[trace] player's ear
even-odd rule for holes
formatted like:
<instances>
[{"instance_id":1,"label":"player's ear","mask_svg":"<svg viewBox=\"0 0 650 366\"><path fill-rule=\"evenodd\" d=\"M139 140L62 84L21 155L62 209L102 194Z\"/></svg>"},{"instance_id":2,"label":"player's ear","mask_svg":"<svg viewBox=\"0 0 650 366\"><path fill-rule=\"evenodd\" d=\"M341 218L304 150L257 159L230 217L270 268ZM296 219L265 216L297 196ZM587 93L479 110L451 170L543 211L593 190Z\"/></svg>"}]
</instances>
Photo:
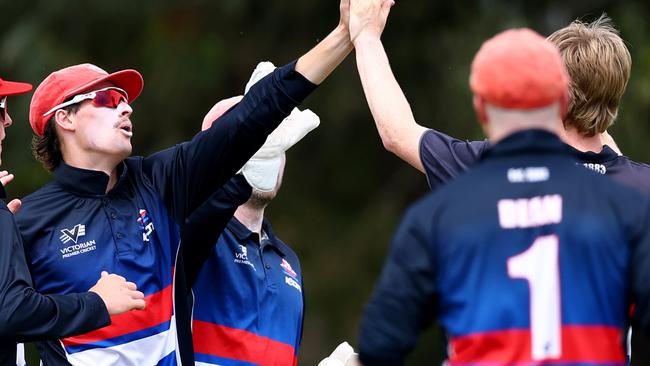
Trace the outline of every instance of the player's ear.
<instances>
[{"instance_id":1,"label":"player's ear","mask_svg":"<svg viewBox=\"0 0 650 366\"><path fill-rule=\"evenodd\" d=\"M474 95L473 98L473 105L478 121L483 125L487 123L487 115L485 109L485 105L484 100L480 96Z\"/></svg>"},{"instance_id":2,"label":"player's ear","mask_svg":"<svg viewBox=\"0 0 650 366\"><path fill-rule=\"evenodd\" d=\"M560 117L563 123L565 119L568 112L568 108L570 96L568 92L567 92L565 93L564 93L560 101Z\"/></svg>"},{"instance_id":3,"label":"player's ear","mask_svg":"<svg viewBox=\"0 0 650 366\"><path fill-rule=\"evenodd\" d=\"M60 128L67 131L75 131L75 125L72 119L72 115L68 110L60 109L54 112L54 123Z\"/></svg>"}]
</instances>

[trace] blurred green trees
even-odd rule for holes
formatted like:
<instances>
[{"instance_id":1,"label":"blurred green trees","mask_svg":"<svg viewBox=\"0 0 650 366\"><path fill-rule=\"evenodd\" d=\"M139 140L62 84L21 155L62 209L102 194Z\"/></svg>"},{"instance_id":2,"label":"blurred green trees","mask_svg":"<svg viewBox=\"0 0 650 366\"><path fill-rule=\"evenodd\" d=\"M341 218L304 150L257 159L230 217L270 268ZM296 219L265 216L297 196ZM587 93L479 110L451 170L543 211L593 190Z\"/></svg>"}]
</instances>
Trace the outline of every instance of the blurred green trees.
<instances>
[{"instance_id":1,"label":"blurred green trees","mask_svg":"<svg viewBox=\"0 0 650 366\"><path fill-rule=\"evenodd\" d=\"M203 115L220 99L240 93L257 61L269 60L280 66L298 57L331 30L338 21L338 1L156 0L73 1L55 0L32 1L0 0L3 16L0 25L0 77L31 82L36 86L52 70L83 62L92 62L110 71L134 67L145 76L145 91L134 104L134 154L145 155L187 139L199 130ZM322 126L289 152L284 188L267 212L277 233L300 254L304 272L307 308L300 364L314 365L344 339L356 344L358 320L380 269L391 235L405 207L428 190L425 177L383 150L362 93L353 54L305 104L321 116ZM423 124L461 138L478 139L483 137L474 119L467 85L469 62L483 40L504 28L528 26L546 35L577 18L592 20L605 11L614 19L633 56L633 72L619 120L611 132L626 155L640 161L650 161L645 143L650 140L650 125L645 121L650 111L650 26L646 20L650 5L640 1L516 1L476 0L472 1L399 1L392 11L383 39L396 75L412 105L416 118ZM3 167L18 176L8 191L12 197L26 196L51 178L32 158L29 150L28 95L9 98L14 124L3 144ZM442 357L443 347L439 332L430 331L411 359L410 365L436 364Z\"/></svg>"}]
</instances>

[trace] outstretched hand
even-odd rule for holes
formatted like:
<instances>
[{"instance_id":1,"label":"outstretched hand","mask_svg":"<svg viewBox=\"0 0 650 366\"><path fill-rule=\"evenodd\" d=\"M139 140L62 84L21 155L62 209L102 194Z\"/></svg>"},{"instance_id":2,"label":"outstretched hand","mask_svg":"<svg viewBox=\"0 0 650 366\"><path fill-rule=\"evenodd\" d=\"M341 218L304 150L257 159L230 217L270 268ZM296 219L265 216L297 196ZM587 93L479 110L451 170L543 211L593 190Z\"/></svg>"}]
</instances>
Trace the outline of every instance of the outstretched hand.
<instances>
[{"instance_id":1,"label":"outstretched hand","mask_svg":"<svg viewBox=\"0 0 650 366\"><path fill-rule=\"evenodd\" d=\"M373 38L380 38L385 26L391 7L395 4L395 0L350 0L350 19L349 23L350 35L352 42L358 41L360 35L367 36Z\"/></svg>"},{"instance_id":2,"label":"outstretched hand","mask_svg":"<svg viewBox=\"0 0 650 366\"><path fill-rule=\"evenodd\" d=\"M12 182L15 176L7 171L0 171L0 183L4 186L8 185L11 181ZM8 203L7 206L11 213L15 214L21 206L22 202L18 199L14 199Z\"/></svg>"}]
</instances>

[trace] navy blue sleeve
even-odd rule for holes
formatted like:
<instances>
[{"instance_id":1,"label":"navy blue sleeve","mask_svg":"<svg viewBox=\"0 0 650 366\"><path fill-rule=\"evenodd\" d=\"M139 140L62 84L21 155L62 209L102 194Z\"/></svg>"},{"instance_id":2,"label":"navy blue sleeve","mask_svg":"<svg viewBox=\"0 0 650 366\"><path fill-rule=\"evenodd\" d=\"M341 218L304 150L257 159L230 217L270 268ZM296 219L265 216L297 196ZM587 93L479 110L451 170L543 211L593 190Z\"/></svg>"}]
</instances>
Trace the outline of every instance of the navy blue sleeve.
<instances>
[{"instance_id":1,"label":"navy blue sleeve","mask_svg":"<svg viewBox=\"0 0 650 366\"><path fill-rule=\"evenodd\" d=\"M420 141L420 156L427 178L431 190L435 190L469 168L478 161L482 153L486 150L489 145L488 140L476 141L467 141L456 139L440 132L430 129L423 134Z\"/></svg>"},{"instance_id":2,"label":"navy blue sleeve","mask_svg":"<svg viewBox=\"0 0 650 366\"><path fill-rule=\"evenodd\" d=\"M635 203L642 208L642 215L637 215L638 219L634 222L635 226L633 232L631 252L631 262L632 260L631 273L632 301L636 303L633 321L636 329L640 328L646 335L650 335L650 229L650 201L639 199Z\"/></svg>"},{"instance_id":3,"label":"navy blue sleeve","mask_svg":"<svg viewBox=\"0 0 650 366\"><path fill-rule=\"evenodd\" d=\"M97 294L90 292L79 294L57 295L43 295L35 291L32 284L22 242L12 214L8 210L5 204L0 201L0 342L25 342L61 338L88 332L110 324L110 318L104 303Z\"/></svg>"},{"instance_id":4,"label":"navy blue sleeve","mask_svg":"<svg viewBox=\"0 0 650 366\"><path fill-rule=\"evenodd\" d=\"M405 357L415 345L422 329L430 325L434 317L436 304L435 297L436 290L433 254L429 244L432 239L429 235L431 220L431 215L426 208L431 206L421 205L430 200L430 195L426 201L422 201L407 212L394 237L389 255L370 301L363 312L359 338L359 357L364 366L384 365L396 366L404 364Z\"/></svg>"},{"instance_id":5,"label":"navy blue sleeve","mask_svg":"<svg viewBox=\"0 0 650 366\"><path fill-rule=\"evenodd\" d=\"M232 217L238 206L246 202L250 197L252 190L242 175L236 175L217 191L188 217L182 228L181 237L181 249L185 264L186 283L189 289L194 282L203 264L210 254L219 237Z\"/></svg>"},{"instance_id":6,"label":"navy blue sleeve","mask_svg":"<svg viewBox=\"0 0 650 366\"><path fill-rule=\"evenodd\" d=\"M295 71L295 61L276 70L255 84L238 104L214 122L210 129L200 132L191 140L146 158L143 162L143 172L159 193L175 219L180 224L219 187L234 175L243 165L263 144L268 136L291 111L295 107L301 103L317 86Z\"/></svg>"}]
</instances>

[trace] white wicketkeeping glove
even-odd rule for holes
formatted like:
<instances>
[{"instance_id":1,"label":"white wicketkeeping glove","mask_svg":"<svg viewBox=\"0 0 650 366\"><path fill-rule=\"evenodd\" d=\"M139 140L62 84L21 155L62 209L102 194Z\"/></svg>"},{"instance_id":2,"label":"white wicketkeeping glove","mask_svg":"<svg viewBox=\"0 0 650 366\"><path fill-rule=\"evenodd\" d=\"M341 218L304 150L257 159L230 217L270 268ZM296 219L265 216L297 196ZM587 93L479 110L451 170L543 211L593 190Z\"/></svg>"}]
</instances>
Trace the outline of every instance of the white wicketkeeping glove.
<instances>
[{"instance_id":1,"label":"white wicketkeeping glove","mask_svg":"<svg viewBox=\"0 0 650 366\"><path fill-rule=\"evenodd\" d=\"M276 186L282 163L282 154L299 141L320 124L320 119L316 114L309 110L300 111L295 107L289 116L284 119L279 125L267 138L266 142L251 158L242 168L241 172L252 187L260 191L265 192L272 191ZM258 64L246 86L245 92L248 92L251 86L274 70L275 66L269 62L262 62Z\"/></svg>"},{"instance_id":2,"label":"white wicketkeeping glove","mask_svg":"<svg viewBox=\"0 0 650 366\"><path fill-rule=\"evenodd\" d=\"M359 365L358 360L358 356L353 349L347 342L343 342L337 346L330 356L320 361L319 366L355 366Z\"/></svg>"}]
</instances>

